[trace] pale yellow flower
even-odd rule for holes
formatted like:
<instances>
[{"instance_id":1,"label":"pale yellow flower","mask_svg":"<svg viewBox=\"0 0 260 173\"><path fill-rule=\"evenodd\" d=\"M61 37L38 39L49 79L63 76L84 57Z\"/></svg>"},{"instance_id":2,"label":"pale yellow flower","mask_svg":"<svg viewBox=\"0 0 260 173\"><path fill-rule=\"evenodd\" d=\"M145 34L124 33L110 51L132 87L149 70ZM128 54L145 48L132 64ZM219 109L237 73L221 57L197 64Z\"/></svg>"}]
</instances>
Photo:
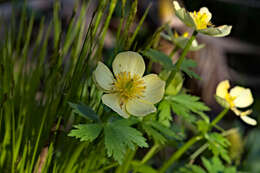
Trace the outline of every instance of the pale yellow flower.
<instances>
[{"instance_id":1,"label":"pale yellow flower","mask_svg":"<svg viewBox=\"0 0 260 173\"><path fill-rule=\"evenodd\" d=\"M154 104L158 103L163 97L165 89L165 81L161 80L156 74L150 74L143 77L145 69L145 64L143 59L141 55L135 52L128 51L119 53L115 58L112 65L113 73L109 70L109 68L101 62L99 62L97 67L93 73L94 79L98 86L103 89L105 93L102 97L102 102L123 117L127 119L130 115L139 116L144 116L148 114L156 111Z\"/></svg>"},{"instance_id":2,"label":"pale yellow flower","mask_svg":"<svg viewBox=\"0 0 260 173\"><path fill-rule=\"evenodd\" d=\"M215 37L223 37L229 34L232 28L232 26L224 25L216 27L211 23L212 14L209 11L207 7L202 7L199 11L189 12L184 8L181 8L178 2L177 1L173 1L173 5L176 16L184 23L188 26L193 28L198 32L203 34L208 35Z\"/></svg>"},{"instance_id":3,"label":"pale yellow flower","mask_svg":"<svg viewBox=\"0 0 260 173\"><path fill-rule=\"evenodd\" d=\"M197 29L199 30L201 29L205 29L209 27L207 26L212 26L211 22L210 22L212 15L209 11L208 8L204 7L202 7L198 12L194 11L193 13L191 12L189 12L191 17L192 17Z\"/></svg>"},{"instance_id":4,"label":"pale yellow flower","mask_svg":"<svg viewBox=\"0 0 260 173\"><path fill-rule=\"evenodd\" d=\"M234 87L228 91L230 87L230 84L228 80L226 80L219 83L216 90L216 96L220 97L221 98L227 102L230 108L236 115L240 116L241 119L248 124L252 125L256 125L257 124L256 120L253 119L248 116L248 115L252 113L252 110L250 109L245 111L241 111L238 109L236 108L245 108L249 106L254 102L253 97L250 89L237 86Z\"/></svg>"}]
</instances>

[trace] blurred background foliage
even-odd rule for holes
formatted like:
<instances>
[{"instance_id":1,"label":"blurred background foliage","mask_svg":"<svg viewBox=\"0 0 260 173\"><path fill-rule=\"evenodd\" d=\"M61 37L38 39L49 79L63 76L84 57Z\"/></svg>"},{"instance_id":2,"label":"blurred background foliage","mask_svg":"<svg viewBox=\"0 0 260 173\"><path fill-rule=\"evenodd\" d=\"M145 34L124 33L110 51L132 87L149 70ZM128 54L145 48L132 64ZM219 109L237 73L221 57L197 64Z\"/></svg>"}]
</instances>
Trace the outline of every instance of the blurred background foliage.
<instances>
[{"instance_id":1,"label":"blurred background foliage","mask_svg":"<svg viewBox=\"0 0 260 173\"><path fill-rule=\"evenodd\" d=\"M194 94L201 96L203 101L208 105L213 108L211 115L213 116L220 111L220 107L216 104L213 96L215 92L216 85L221 81L228 78L233 84L237 84L251 88L255 101L253 107L253 116L260 122L260 72L259 68L260 64L260 21L260 2L256 0L185 0L180 2L190 11L197 10L201 7L207 6L213 15L212 21L215 25L226 24L234 26L230 35L226 38L210 38L206 36L199 35L198 38L199 43L205 43L206 47L197 52L189 53L188 57L195 60L198 65L195 70L200 76L202 80L195 80L191 79L186 76L184 86ZM223 128L234 127L239 129L227 137L231 143L230 151L234 162L239 169L245 172L260 173L260 126L252 127L242 123L240 119L230 112L222 122ZM143 46L145 38L151 37L157 28L163 24L168 23L171 27L179 32L189 31L187 27L180 23L173 13L170 0L139 0L138 9L132 31L138 24L149 4L152 5L144 24L137 36L137 41L132 48L133 49ZM26 5L26 11L30 14L34 13L35 17L35 23L39 25L43 16L45 17L45 21L51 20L53 11L53 0L27 0ZM104 60L108 62L108 58L116 53L111 50L115 47L116 32L120 22L121 8L118 4L112 17L104 44ZM0 15L2 20L11 25L11 20L14 19L19 23L24 5L24 1L20 0L11 1L0 0ZM61 4L60 9L60 15L62 19L62 30L67 30L68 22L73 12L73 8L78 2L71 0L60 0ZM172 49L172 45L165 40L160 39L158 43L160 48L164 53L169 54ZM90 1L89 11L94 10L99 1ZM160 71L160 65L153 64L152 70L156 72ZM87 23L91 20L92 13L88 14L85 19ZM6 26L0 24L2 37ZM38 32L32 31L33 38L37 38ZM12 8L16 10L16 15L12 17ZM128 0L126 5L130 11L131 6ZM176 61L177 56L173 56L173 61ZM119 50L121 47L117 45Z\"/></svg>"}]
</instances>

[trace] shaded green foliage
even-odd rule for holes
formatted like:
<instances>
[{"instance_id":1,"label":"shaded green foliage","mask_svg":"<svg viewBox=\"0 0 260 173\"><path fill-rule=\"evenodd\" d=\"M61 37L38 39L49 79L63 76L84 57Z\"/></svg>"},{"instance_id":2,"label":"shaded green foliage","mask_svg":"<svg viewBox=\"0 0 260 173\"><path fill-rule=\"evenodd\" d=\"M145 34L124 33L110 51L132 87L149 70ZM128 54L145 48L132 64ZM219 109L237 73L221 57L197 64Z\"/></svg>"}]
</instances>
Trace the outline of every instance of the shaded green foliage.
<instances>
[{"instance_id":1,"label":"shaded green foliage","mask_svg":"<svg viewBox=\"0 0 260 173\"><path fill-rule=\"evenodd\" d=\"M206 168L199 167L201 166L193 165L188 165L185 167L181 168L176 172L181 173L221 173L236 173L237 171L235 167L233 166L227 166L217 157L212 157L211 159L207 159L204 157L202 157L203 166Z\"/></svg>"},{"instance_id":2,"label":"shaded green foliage","mask_svg":"<svg viewBox=\"0 0 260 173\"><path fill-rule=\"evenodd\" d=\"M105 140L105 146L107 150L108 156L113 156L115 160L119 162L120 164L123 161L127 148L129 148L133 151L135 149L136 145L140 147L148 147L148 145L145 141L147 140L142 136L142 133L137 130L136 129L129 126L128 127L126 123L122 123L123 120L120 120L109 123L107 123L104 128Z\"/></svg>"},{"instance_id":3,"label":"shaded green foliage","mask_svg":"<svg viewBox=\"0 0 260 173\"><path fill-rule=\"evenodd\" d=\"M99 135L102 129L102 125L100 124L81 124L73 126L77 129L71 130L71 131L68 135L68 136L75 137L80 139L80 141L87 141L91 142L96 139Z\"/></svg>"},{"instance_id":4,"label":"shaded green foliage","mask_svg":"<svg viewBox=\"0 0 260 173\"><path fill-rule=\"evenodd\" d=\"M171 105L172 110L178 115L183 117L187 120L193 122L191 121L195 121L194 116L192 115L196 114L200 116L207 122L209 122L209 118L207 116L204 112L205 111L209 111L210 109L203 103L199 101L200 98L196 96L192 96L187 94L184 94L180 93L180 94L173 96L167 96L166 99L168 100Z\"/></svg>"}]
</instances>

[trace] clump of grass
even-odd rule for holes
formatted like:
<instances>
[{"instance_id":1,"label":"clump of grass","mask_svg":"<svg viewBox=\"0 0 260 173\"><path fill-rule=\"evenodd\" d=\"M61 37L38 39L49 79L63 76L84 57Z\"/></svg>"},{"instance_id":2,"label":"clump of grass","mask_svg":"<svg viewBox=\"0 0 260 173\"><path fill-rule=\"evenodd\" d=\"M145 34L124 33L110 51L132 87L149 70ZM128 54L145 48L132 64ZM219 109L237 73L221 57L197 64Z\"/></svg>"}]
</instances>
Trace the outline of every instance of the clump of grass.
<instances>
[{"instance_id":1,"label":"clump of grass","mask_svg":"<svg viewBox=\"0 0 260 173\"><path fill-rule=\"evenodd\" d=\"M67 24L62 23L59 11L61 7L59 1L55 1L53 11L53 16L49 22L45 17L35 18L37 12L29 13L26 9L26 3L22 9L20 21L15 20L16 14L14 10L11 24L4 25L3 32L5 33L0 43L0 51L1 55L0 64L0 121L1 127L0 142L0 168L1 172L37 172L39 169L42 172L78 172L81 170L86 170L95 169L108 160L96 160L96 150L102 156L106 154L101 147L89 145L89 142L80 142L66 135L74 122L84 122L83 118L75 117L68 105L68 102L83 102L91 107L96 111L101 113L103 109L100 102L101 93L93 84L91 75L96 62L102 58L103 53L104 42L115 7L121 4L122 8L122 15L117 33L117 42L123 42L125 45L115 48L115 52L124 49L128 49L131 47L148 11L147 10L133 34L129 34L130 27L133 22L137 9L137 0L134 2L128 16L125 13L125 1L119 2L116 0L109 1L105 0L100 0L91 18L91 21L86 21L86 15L90 15L89 2L78 3L75 7L74 12ZM122 30L124 21L127 25Z\"/></svg>"}]
</instances>

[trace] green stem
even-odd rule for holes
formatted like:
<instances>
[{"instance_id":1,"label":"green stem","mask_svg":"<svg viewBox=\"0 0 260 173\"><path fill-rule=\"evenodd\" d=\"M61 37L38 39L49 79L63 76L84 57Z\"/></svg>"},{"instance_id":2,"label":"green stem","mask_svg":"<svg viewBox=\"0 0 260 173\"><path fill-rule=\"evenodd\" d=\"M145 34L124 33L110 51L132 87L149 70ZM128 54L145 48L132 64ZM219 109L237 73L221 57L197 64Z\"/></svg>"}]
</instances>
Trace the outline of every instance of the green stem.
<instances>
[{"instance_id":1,"label":"green stem","mask_svg":"<svg viewBox=\"0 0 260 173\"><path fill-rule=\"evenodd\" d=\"M197 33L197 31L195 30L192 35L190 39L188 41L180 57L177 62L175 67L172 71L166 82L166 88L174 78L176 74L180 69L182 62L184 61L185 57L187 54L192 44L192 43L196 37Z\"/></svg>"},{"instance_id":2,"label":"green stem","mask_svg":"<svg viewBox=\"0 0 260 173\"><path fill-rule=\"evenodd\" d=\"M141 161L140 163L141 164L134 168L134 169L133 173L136 173L141 165L145 164L146 162L152 158L155 153L157 153L160 146L159 144L154 144L152 148L148 151Z\"/></svg>"},{"instance_id":3,"label":"green stem","mask_svg":"<svg viewBox=\"0 0 260 173\"><path fill-rule=\"evenodd\" d=\"M204 137L200 135L192 138L188 141L178 150L171 156L169 160L165 162L161 168L160 168L158 173L162 173L166 172L167 169L177 160L184 154L186 150L187 150L194 144L198 141L202 139ZM216 125L226 114L228 112L229 108L225 108L211 123L209 128L208 131L210 131L212 127Z\"/></svg>"},{"instance_id":4,"label":"green stem","mask_svg":"<svg viewBox=\"0 0 260 173\"><path fill-rule=\"evenodd\" d=\"M199 155L208 148L209 144L207 143L206 143L203 145L190 156L190 160L189 164L192 164Z\"/></svg>"},{"instance_id":5,"label":"green stem","mask_svg":"<svg viewBox=\"0 0 260 173\"><path fill-rule=\"evenodd\" d=\"M169 56L170 57L172 57L179 49L178 45L177 47L176 45L171 52Z\"/></svg>"},{"instance_id":6,"label":"green stem","mask_svg":"<svg viewBox=\"0 0 260 173\"><path fill-rule=\"evenodd\" d=\"M194 144L198 141L202 139L204 137L200 136L196 136L192 138L188 141L179 149L171 156L169 160L167 160L159 170L158 173L162 173L166 172L167 169L177 160Z\"/></svg>"},{"instance_id":7,"label":"green stem","mask_svg":"<svg viewBox=\"0 0 260 173\"><path fill-rule=\"evenodd\" d=\"M115 167L119 165L118 163L113 163L109 165L102 168L102 169L94 171L91 173L103 172L110 169Z\"/></svg>"},{"instance_id":8,"label":"green stem","mask_svg":"<svg viewBox=\"0 0 260 173\"><path fill-rule=\"evenodd\" d=\"M141 161L141 164L144 164L153 157L153 156L158 150L160 146L159 144L157 144L153 145L153 146L146 154Z\"/></svg>"},{"instance_id":9,"label":"green stem","mask_svg":"<svg viewBox=\"0 0 260 173\"><path fill-rule=\"evenodd\" d=\"M152 67L153 61L151 59L148 64L147 73L150 73L152 69Z\"/></svg>"},{"instance_id":10,"label":"green stem","mask_svg":"<svg viewBox=\"0 0 260 173\"><path fill-rule=\"evenodd\" d=\"M209 129L209 130L219 122L226 114L229 110L229 108L225 108L211 123Z\"/></svg>"}]
</instances>

